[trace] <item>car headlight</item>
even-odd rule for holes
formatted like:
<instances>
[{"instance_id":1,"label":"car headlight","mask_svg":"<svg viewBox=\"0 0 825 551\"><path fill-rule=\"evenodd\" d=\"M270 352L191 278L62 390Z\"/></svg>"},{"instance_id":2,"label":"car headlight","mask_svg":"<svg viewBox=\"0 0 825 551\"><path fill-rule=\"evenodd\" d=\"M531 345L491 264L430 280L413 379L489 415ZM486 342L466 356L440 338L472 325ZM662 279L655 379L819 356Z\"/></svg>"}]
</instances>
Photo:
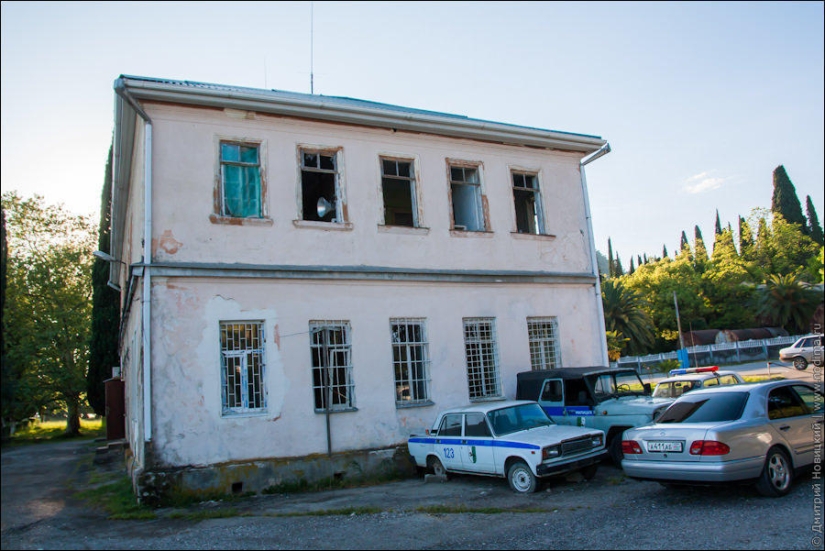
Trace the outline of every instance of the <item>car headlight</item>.
<instances>
[{"instance_id":1,"label":"car headlight","mask_svg":"<svg viewBox=\"0 0 825 551\"><path fill-rule=\"evenodd\" d=\"M543 448L542 453L542 459L545 460L553 459L559 457L561 454L560 446L556 445L554 446L550 446Z\"/></svg>"},{"instance_id":2,"label":"car headlight","mask_svg":"<svg viewBox=\"0 0 825 551\"><path fill-rule=\"evenodd\" d=\"M593 448L601 447L603 442L603 437L600 433L599 435L594 435L592 438L591 443Z\"/></svg>"}]
</instances>

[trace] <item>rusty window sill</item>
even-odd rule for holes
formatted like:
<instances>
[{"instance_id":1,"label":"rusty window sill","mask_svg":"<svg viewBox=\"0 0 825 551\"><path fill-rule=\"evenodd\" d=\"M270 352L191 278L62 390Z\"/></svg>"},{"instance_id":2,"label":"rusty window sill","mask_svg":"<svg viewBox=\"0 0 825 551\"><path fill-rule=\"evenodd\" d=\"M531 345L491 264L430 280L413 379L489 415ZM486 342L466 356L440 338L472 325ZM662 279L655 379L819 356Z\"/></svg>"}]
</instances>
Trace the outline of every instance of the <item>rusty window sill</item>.
<instances>
[{"instance_id":1,"label":"rusty window sill","mask_svg":"<svg viewBox=\"0 0 825 551\"><path fill-rule=\"evenodd\" d=\"M273 226L273 221L269 218L243 218L223 216L215 214L211 214L209 217L210 222L214 224L225 225L248 226Z\"/></svg>"},{"instance_id":2,"label":"rusty window sill","mask_svg":"<svg viewBox=\"0 0 825 551\"><path fill-rule=\"evenodd\" d=\"M424 227L417 227L393 225L388 225L378 224L378 232L381 233L407 234L412 235L425 235L429 234L430 228Z\"/></svg>"},{"instance_id":3,"label":"rusty window sill","mask_svg":"<svg viewBox=\"0 0 825 551\"><path fill-rule=\"evenodd\" d=\"M353 230L353 224L349 222L343 223L324 222L301 220L293 220L293 224L295 228L310 229L332 230L337 231L349 231Z\"/></svg>"}]
</instances>

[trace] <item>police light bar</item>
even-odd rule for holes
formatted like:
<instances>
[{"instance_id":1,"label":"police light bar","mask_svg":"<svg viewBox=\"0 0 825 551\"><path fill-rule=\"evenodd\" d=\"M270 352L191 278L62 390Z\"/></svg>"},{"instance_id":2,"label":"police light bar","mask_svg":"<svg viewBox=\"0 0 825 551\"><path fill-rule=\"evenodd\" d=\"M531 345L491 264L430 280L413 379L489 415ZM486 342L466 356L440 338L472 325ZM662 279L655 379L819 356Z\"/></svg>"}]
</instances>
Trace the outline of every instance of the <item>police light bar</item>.
<instances>
[{"instance_id":1,"label":"police light bar","mask_svg":"<svg viewBox=\"0 0 825 551\"><path fill-rule=\"evenodd\" d=\"M709 367L691 368L686 368L674 369L669 371L669 376L673 376L694 373L713 372L718 371L719 367L717 366L707 366Z\"/></svg>"}]
</instances>

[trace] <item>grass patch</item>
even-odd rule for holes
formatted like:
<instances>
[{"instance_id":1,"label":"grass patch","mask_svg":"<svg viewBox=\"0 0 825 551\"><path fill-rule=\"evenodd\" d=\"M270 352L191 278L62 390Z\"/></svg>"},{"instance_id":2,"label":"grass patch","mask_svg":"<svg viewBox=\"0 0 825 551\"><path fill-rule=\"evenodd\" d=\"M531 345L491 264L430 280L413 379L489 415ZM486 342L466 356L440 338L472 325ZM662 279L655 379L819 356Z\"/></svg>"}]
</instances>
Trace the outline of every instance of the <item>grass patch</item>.
<instances>
[{"instance_id":1,"label":"grass patch","mask_svg":"<svg viewBox=\"0 0 825 551\"><path fill-rule=\"evenodd\" d=\"M80 436L76 437L70 437L65 434L66 426L66 421L35 421L16 431L10 438L9 444L28 444L76 438L81 439L92 439L105 436L105 427L104 418L100 417L94 419L80 419Z\"/></svg>"},{"instance_id":2,"label":"grass patch","mask_svg":"<svg viewBox=\"0 0 825 551\"><path fill-rule=\"evenodd\" d=\"M784 380L784 377L780 375L773 375L769 378L766 374L762 376L743 376L745 383L751 383L764 382L770 380Z\"/></svg>"},{"instance_id":3,"label":"grass patch","mask_svg":"<svg viewBox=\"0 0 825 551\"><path fill-rule=\"evenodd\" d=\"M128 476L123 476L113 482L105 483L90 489L78 492L75 496L88 502L93 506L103 509L108 515L108 519L125 520L140 520L155 519L156 515L152 509L146 506L138 504L136 497L133 492L131 482Z\"/></svg>"},{"instance_id":4,"label":"grass patch","mask_svg":"<svg viewBox=\"0 0 825 551\"><path fill-rule=\"evenodd\" d=\"M408 477L401 474L390 472L391 473L378 474L367 477L359 478L340 478L328 477L311 483L304 479L291 482L285 482L265 488L260 492L265 495L282 494L293 494L324 491L349 488L368 487L404 479Z\"/></svg>"}]
</instances>

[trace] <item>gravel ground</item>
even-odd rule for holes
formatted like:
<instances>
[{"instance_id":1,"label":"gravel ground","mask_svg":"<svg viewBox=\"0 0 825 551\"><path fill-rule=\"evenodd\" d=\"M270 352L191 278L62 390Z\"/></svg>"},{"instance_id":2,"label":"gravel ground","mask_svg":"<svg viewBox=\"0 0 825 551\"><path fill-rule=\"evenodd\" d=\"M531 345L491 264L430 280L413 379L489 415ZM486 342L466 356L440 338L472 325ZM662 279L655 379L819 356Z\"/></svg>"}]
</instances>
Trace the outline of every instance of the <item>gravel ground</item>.
<instances>
[{"instance_id":1,"label":"gravel ground","mask_svg":"<svg viewBox=\"0 0 825 551\"><path fill-rule=\"evenodd\" d=\"M555 480L534 495L522 496L512 493L504 480L478 477L454 477L444 482L416 478L372 487L303 494L260 496L233 502L208 502L185 509L160 509L154 521L116 521L72 498L73 489L81 489L97 469L118 472L123 465L93 466L94 442L65 442L2 449L2 549L515 549L822 549L821 537L822 521L821 481L808 474L798 478L791 495L777 499L761 498L751 487L684 488L676 490L655 483L631 481L612 465L602 465L595 479L585 483L577 475ZM238 515L207 520L183 520L179 514L232 507ZM368 509L376 513L347 514L342 511Z\"/></svg>"}]
</instances>

